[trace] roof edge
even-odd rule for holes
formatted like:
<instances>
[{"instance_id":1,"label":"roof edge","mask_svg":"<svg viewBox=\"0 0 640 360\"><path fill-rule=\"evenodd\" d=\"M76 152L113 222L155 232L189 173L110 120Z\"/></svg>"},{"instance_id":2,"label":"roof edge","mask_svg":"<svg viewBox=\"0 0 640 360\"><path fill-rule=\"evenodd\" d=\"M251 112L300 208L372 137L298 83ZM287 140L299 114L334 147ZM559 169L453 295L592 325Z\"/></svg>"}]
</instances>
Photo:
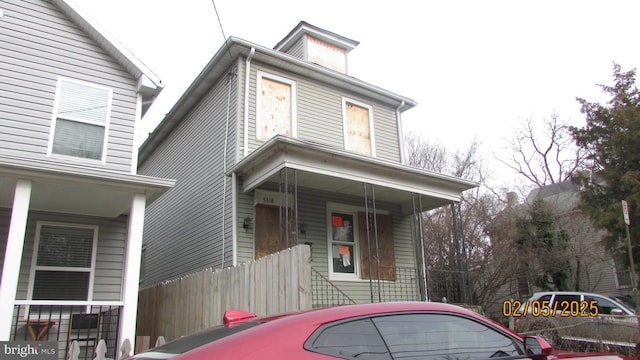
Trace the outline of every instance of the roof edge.
<instances>
[{"instance_id":1,"label":"roof edge","mask_svg":"<svg viewBox=\"0 0 640 360\"><path fill-rule=\"evenodd\" d=\"M158 76L121 43L104 29L94 20L77 4L72 0L50 0L68 16L83 30L102 47L133 76L138 80L138 91L151 98L157 96L163 88L164 85Z\"/></svg>"}]
</instances>

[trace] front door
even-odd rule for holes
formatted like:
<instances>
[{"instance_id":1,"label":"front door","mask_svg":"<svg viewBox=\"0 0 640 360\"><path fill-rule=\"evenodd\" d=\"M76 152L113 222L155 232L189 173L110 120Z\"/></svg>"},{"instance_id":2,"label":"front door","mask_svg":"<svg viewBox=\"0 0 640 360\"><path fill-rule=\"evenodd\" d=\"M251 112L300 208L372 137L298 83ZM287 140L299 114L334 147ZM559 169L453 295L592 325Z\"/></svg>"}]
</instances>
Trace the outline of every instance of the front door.
<instances>
[{"instance_id":1,"label":"front door","mask_svg":"<svg viewBox=\"0 0 640 360\"><path fill-rule=\"evenodd\" d=\"M255 206L256 215L255 228L255 260L265 256L285 249L295 245L295 220L291 209L288 210L277 206L259 204Z\"/></svg>"}]
</instances>

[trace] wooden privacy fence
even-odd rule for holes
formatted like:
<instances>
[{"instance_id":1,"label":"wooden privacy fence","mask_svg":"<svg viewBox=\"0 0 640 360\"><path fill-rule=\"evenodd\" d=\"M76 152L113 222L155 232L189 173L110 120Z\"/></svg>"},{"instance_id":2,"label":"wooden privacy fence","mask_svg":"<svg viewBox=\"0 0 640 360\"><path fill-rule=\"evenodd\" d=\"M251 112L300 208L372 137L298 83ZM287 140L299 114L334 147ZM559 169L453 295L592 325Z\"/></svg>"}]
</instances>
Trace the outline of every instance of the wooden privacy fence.
<instances>
[{"instance_id":1,"label":"wooden privacy fence","mask_svg":"<svg viewBox=\"0 0 640 360\"><path fill-rule=\"evenodd\" d=\"M221 324L224 311L231 309L241 309L249 311L259 316L289 311L312 309L310 250L309 245L299 245L283 251L269 255L258 260L223 269L208 269L177 279L165 282L140 290L136 336L149 336L153 343L158 336L164 336L168 341L214 325Z\"/></svg>"}]
</instances>

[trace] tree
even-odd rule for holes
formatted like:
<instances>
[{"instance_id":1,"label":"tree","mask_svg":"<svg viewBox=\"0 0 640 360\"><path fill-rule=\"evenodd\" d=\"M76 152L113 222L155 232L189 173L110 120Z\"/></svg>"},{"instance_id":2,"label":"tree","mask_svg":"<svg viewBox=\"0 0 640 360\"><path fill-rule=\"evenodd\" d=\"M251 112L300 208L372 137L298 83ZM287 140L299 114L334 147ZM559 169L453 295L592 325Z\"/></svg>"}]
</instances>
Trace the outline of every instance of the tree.
<instances>
[{"instance_id":1,"label":"tree","mask_svg":"<svg viewBox=\"0 0 640 360\"><path fill-rule=\"evenodd\" d=\"M612 98L603 104L589 102L581 98L577 99L581 106L581 111L586 117L586 126L581 128L573 127L570 130L578 146L586 152L588 161L581 172L573 176L583 188L581 195L581 209L592 219L594 226L607 231L603 241L607 249L613 254L625 253L624 259L628 259L625 224L622 215L621 200L628 201L631 218L631 237L636 249L633 254L637 265L638 253L637 246L640 241L640 205L640 93L635 84L635 69L623 72L619 64L614 64L613 71L614 84L612 86L600 85L604 93Z\"/></svg>"},{"instance_id":2,"label":"tree","mask_svg":"<svg viewBox=\"0 0 640 360\"><path fill-rule=\"evenodd\" d=\"M423 214L427 263L430 269L430 287L432 300L439 301L442 294L437 287L455 287L458 279L452 275L460 275L460 269L462 264L464 276L470 276L470 287L473 302L486 308L489 304L496 304L500 298L498 290L514 272L513 267L512 254L506 254L510 250L502 244L493 245L488 240L488 228L496 214L502 211L504 204L495 194L477 188L464 192L460 203L461 231L464 243L462 258L456 245L452 207L442 207ZM479 156L480 145L474 141L464 150L453 153L438 143L429 143L415 134L410 134L405 140L409 164L423 169L456 176L483 183L485 171L483 163ZM448 297L448 301L465 301L468 299L457 299Z\"/></svg>"},{"instance_id":3,"label":"tree","mask_svg":"<svg viewBox=\"0 0 640 360\"><path fill-rule=\"evenodd\" d=\"M544 290L572 290L571 282L573 270L569 259L570 239L567 231L559 227L553 209L541 199L536 199L522 216L517 217L516 225L517 233L515 243L521 256L521 262L523 266L521 273L528 275L535 286Z\"/></svg>"},{"instance_id":4,"label":"tree","mask_svg":"<svg viewBox=\"0 0 640 360\"><path fill-rule=\"evenodd\" d=\"M549 118L542 119L542 123L537 124L530 118L520 124L512 139L508 139L505 153L509 157L501 156L496 158L536 187L540 187L565 181L571 178L581 166L584 160L584 151L580 148L576 147L572 138L567 121L561 120L558 114L553 112Z\"/></svg>"}]
</instances>

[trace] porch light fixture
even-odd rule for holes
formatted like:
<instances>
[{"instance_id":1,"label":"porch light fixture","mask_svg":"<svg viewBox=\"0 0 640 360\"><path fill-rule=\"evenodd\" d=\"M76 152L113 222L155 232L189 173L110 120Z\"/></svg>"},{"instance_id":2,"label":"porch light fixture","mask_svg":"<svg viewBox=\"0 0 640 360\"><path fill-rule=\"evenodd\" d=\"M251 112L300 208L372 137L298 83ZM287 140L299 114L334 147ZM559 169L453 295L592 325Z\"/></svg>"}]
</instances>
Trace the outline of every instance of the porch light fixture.
<instances>
[{"instance_id":1,"label":"porch light fixture","mask_svg":"<svg viewBox=\"0 0 640 360\"><path fill-rule=\"evenodd\" d=\"M251 226L252 224L252 219L248 216L244 218L243 225L242 225L245 230L246 233Z\"/></svg>"},{"instance_id":2,"label":"porch light fixture","mask_svg":"<svg viewBox=\"0 0 640 360\"><path fill-rule=\"evenodd\" d=\"M304 222L299 225L299 230L300 234L305 235L306 235L307 230L307 226Z\"/></svg>"}]
</instances>

